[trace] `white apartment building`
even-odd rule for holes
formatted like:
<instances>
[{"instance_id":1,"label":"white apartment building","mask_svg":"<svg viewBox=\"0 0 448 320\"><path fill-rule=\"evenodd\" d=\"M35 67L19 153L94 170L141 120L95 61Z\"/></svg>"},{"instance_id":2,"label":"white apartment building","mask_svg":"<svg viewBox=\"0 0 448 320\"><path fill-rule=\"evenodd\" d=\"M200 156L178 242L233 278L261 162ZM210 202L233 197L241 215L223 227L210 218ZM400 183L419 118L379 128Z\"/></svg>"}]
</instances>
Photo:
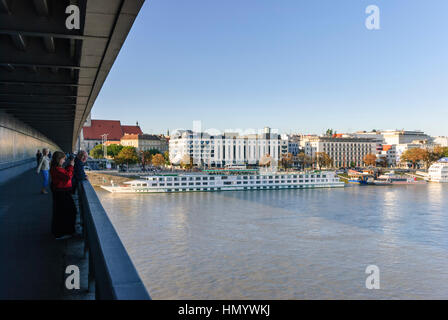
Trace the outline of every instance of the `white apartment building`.
<instances>
[{"instance_id":1,"label":"white apartment building","mask_svg":"<svg viewBox=\"0 0 448 320\"><path fill-rule=\"evenodd\" d=\"M377 154L378 163L379 162L383 159L385 159L387 164L387 166L392 166L392 167L396 166L396 161L397 157L396 155L397 151L396 149L396 145L382 145L380 150L377 149L378 153Z\"/></svg>"},{"instance_id":2,"label":"white apartment building","mask_svg":"<svg viewBox=\"0 0 448 320\"><path fill-rule=\"evenodd\" d=\"M186 130L178 131L170 137L169 146L170 159L173 164L178 164L186 157L192 157L194 164L218 168L233 165L258 165L259 161L263 156L270 155L273 162L277 162L281 159L282 155L288 153L288 141L287 137L272 133L268 129L262 134L239 135L238 133L226 133L219 135L212 135L202 132L194 132L190 130Z\"/></svg>"},{"instance_id":3,"label":"white apartment building","mask_svg":"<svg viewBox=\"0 0 448 320\"><path fill-rule=\"evenodd\" d=\"M434 139L434 144L437 145L441 146L442 147L448 147L448 137L444 136L439 136Z\"/></svg>"},{"instance_id":4,"label":"white apartment building","mask_svg":"<svg viewBox=\"0 0 448 320\"><path fill-rule=\"evenodd\" d=\"M412 142L418 140L425 140L432 143L433 138L421 131L416 131L394 130L387 130L381 132L382 137L383 136L385 144L390 145L408 144Z\"/></svg>"},{"instance_id":5,"label":"white apartment building","mask_svg":"<svg viewBox=\"0 0 448 320\"><path fill-rule=\"evenodd\" d=\"M369 138L362 138L328 137L304 136L301 141L301 145L304 149L306 154L312 157L317 153L325 152L332 158L334 167L347 167L352 165L350 164L355 164L355 166L362 166L364 157L368 154L376 154L377 141Z\"/></svg>"}]
</instances>

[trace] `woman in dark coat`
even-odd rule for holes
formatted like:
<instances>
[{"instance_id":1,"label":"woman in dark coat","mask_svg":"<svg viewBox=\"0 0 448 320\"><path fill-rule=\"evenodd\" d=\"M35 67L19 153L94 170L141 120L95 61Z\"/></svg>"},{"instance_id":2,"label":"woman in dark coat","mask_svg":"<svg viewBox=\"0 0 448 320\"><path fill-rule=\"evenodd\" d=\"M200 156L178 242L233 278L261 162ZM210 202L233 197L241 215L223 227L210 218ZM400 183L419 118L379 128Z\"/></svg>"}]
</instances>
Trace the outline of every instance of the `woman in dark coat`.
<instances>
[{"instance_id":1,"label":"woman in dark coat","mask_svg":"<svg viewBox=\"0 0 448 320\"><path fill-rule=\"evenodd\" d=\"M51 163L50 173L51 177L51 188L53 196L53 212L51 230L56 239L65 239L70 238L75 231L76 207L71 194L74 159L64 169L63 165L65 160L65 154L56 150L53 155Z\"/></svg>"},{"instance_id":2,"label":"woman in dark coat","mask_svg":"<svg viewBox=\"0 0 448 320\"><path fill-rule=\"evenodd\" d=\"M37 167L38 167L42 158L42 154L40 150L37 150L36 157Z\"/></svg>"}]
</instances>

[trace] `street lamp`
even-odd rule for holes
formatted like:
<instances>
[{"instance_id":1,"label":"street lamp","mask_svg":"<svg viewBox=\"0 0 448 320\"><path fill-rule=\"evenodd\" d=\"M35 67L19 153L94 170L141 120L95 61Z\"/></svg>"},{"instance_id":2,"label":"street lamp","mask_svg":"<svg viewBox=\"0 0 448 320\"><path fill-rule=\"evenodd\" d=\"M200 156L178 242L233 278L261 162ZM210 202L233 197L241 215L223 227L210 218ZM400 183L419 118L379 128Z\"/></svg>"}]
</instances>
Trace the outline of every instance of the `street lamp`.
<instances>
[{"instance_id":1,"label":"street lamp","mask_svg":"<svg viewBox=\"0 0 448 320\"><path fill-rule=\"evenodd\" d=\"M106 133L102 135L101 134L102 139L103 149L103 155L104 159L106 159L107 151L107 145L106 147L107 138L108 134Z\"/></svg>"}]
</instances>

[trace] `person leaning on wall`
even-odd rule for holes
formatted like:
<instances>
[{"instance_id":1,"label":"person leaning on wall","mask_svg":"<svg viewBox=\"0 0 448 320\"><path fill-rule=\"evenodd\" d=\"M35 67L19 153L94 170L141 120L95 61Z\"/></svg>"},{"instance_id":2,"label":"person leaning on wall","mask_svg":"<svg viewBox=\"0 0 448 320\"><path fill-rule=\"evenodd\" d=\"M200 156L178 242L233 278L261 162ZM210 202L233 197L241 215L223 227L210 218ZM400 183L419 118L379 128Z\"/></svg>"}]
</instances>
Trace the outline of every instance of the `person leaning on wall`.
<instances>
[{"instance_id":1,"label":"person leaning on wall","mask_svg":"<svg viewBox=\"0 0 448 320\"><path fill-rule=\"evenodd\" d=\"M48 193L46 189L48 187L49 181L49 177L50 161L48 157L48 149L44 147L37 169L37 174L41 173L42 177L42 185L41 192L42 194L46 194Z\"/></svg>"},{"instance_id":2,"label":"person leaning on wall","mask_svg":"<svg viewBox=\"0 0 448 320\"><path fill-rule=\"evenodd\" d=\"M86 162L88 158L87 152L82 150L78 152L74 162L74 173L72 181L73 193L75 193L77 189L78 187L79 189L79 183L85 180L88 180L88 177L85 172L84 167Z\"/></svg>"}]
</instances>

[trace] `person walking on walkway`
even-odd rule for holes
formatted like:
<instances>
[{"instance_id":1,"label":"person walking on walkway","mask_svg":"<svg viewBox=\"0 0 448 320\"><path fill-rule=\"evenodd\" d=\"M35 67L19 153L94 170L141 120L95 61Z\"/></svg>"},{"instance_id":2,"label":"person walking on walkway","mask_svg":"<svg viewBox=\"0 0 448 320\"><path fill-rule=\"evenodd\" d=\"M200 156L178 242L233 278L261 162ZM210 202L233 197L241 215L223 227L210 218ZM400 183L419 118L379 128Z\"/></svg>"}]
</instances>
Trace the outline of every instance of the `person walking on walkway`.
<instances>
[{"instance_id":1,"label":"person walking on walkway","mask_svg":"<svg viewBox=\"0 0 448 320\"><path fill-rule=\"evenodd\" d=\"M50 161L48 157L48 149L44 148L41 157L40 161L37 168L37 174L41 173L42 177L42 187L41 192L42 194L46 194L48 193L46 189L48 187L49 181L49 177Z\"/></svg>"},{"instance_id":2,"label":"person walking on walkway","mask_svg":"<svg viewBox=\"0 0 448 320\"><path fill-rule=\"evenodd\" d=\"M72 181L74 165L74 158L64 169L63 165L65 161L65 154L59 151L55 151L52 158L50 171L51 179L51 188L53 196L53 212L51 228L52 233L57 240L70 238L75 233L76 207L71 194L72 188Z\"/></svg>"},{"instance_id":3,"label":"person walking on walkway","mask_svg":"<svg viewBox=\"0 0 448 320\"><path fill-rule=\"evenodd\" d=\"M36 155L36 160L37 164L36 166L38 167L42 158L42 154L40 150L41 149L38 149Z\"/></svg>"}]
</instances>

